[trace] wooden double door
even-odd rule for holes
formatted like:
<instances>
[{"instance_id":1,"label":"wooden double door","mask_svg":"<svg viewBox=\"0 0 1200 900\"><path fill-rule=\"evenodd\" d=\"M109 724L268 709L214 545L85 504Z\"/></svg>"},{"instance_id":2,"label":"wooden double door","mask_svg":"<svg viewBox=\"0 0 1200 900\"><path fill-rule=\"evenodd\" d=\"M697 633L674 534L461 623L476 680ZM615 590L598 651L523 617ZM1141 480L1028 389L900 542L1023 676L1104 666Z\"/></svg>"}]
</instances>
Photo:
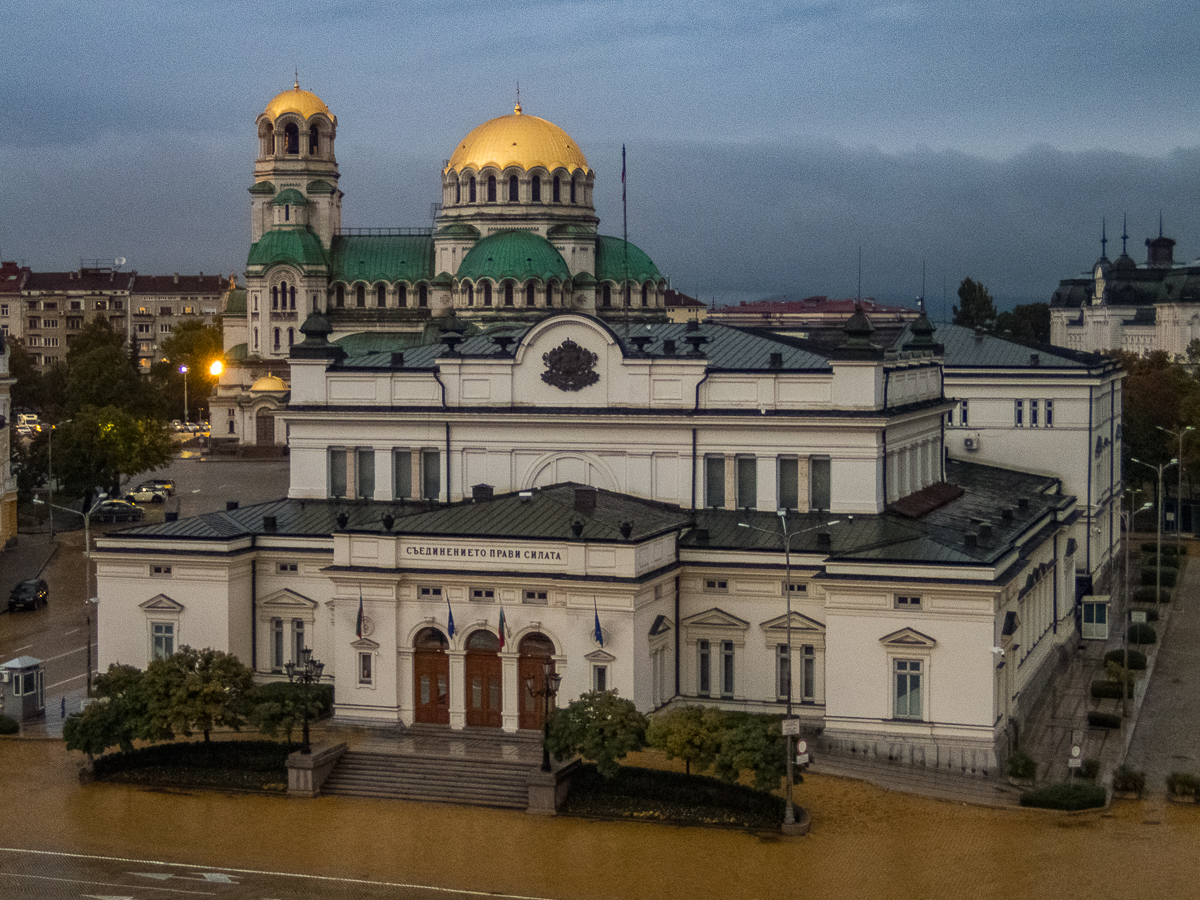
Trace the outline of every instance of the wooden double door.
<instances>
[{"instance_id":1,"label":"wooden double door","mask_svg":"<svg viewBox=\"0 0 1200 900\"><path fill-rule=\"evenodd\" d=\"M431 628L419 633L415 642L413 659L414 673L415 708L414 719L419 723L449 725L449 672L448 643L442 632Z\"/></svg>"},{"instance_id":2,"label":"wooden double door","mask_svg":"<svg viewBox=\"0 0 1200 900\"><path fill-rule=\"evenodd\" d=\"M518 681L521 699L518 725L520 729L541 729L545 721L546 698L544 694L547 673L554 673L553 655L555 646L545 635L534 633L523 638L519 646Z\"/></svg>"},{"instance_id":3,"label":"wooden double door","mask_svg":"<svg viewBox=\"0 0 1200 900\"><path fill-rule=\"evenodd\" d=\"M464 667L466 722L467 727L502 727L503 676L498 637L486 631L480 630L472 634L467 641Z\"/></svg>"}]
</instances>

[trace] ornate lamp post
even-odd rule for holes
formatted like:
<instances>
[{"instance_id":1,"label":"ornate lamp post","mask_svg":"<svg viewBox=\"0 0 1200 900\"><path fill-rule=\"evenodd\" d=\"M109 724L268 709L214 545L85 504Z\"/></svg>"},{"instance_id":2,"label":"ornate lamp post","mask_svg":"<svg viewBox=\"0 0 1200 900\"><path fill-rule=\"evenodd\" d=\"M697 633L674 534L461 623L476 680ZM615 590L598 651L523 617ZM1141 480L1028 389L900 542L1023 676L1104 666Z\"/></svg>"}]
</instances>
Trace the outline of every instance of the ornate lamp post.
<instances>
[{"instance_id":1,"label":"ornate lamp post","mask_svg":"<svg viewBox=\"0 0 1200 900\"><path fill-rule=\"evenodd\" d=\"M790 575L790 546L792 538L805 533L840 524L841 519L794 531L787 531L787 509L780 509L778 513L780 521L780 534L784 540L785 566L784 594L786 601L786 645L787 649L786 696L786 721L790 724L793 720L792 630L791 588ZM793 789L794 779L793 770L792 733L785 734L787 775L786 782L786 807L784 829L788 829L795 825L795 809L793 799ZM739 523L739 527L751 529L776 537L776 532L745 523Z\"/></svg>"},{"instance_id":2,"label":"ornate lamp post","mask_svg":"<svg viewBox=\"0 0 1200 900\"><path fill-rule=\"evenodd\" d=\"M537 689L536 680L533 676L526 677L526 687L530 695L543 698L543 758L541 768L542 772L551 772L551 765L549 751L549 716L553 703L553 699L557 693L561 682L561 676L554 671L553 663L546 660L543 664L543 674L542 687Z\"/></svg>"},{"instance_id":3,"label":"ornate lamp post","mask_svg":"<svg viewBox=\"0 0 1200 900\"><path fill-rule=\"evenodd\" d=\"M311 754L309 723L310 718L309 705L310 684L319 682L324 668L324 664L312 658L312 650L306 647L301 650L299 664L292 660L285 664L285 670L290 683L299 680L303 688L303 717L301 754Z\"/></svg>"},{"instance_id":4,"label":"ornate lamp post","mask_svg":"<svg viewBox=\"0 0 1200 900\"><path fill-rule=\"evenodd\" d=\"M1168 462L1155 466L1131 457L1131 461L1157 472L1158 480L1158 507L1156 515L1157 524L1156 567L1156 603L1155 607L1156 615L1161 612L1161 590L1162 552L1163 502L1163 473L1165 468L1178 464L1178 459L1173 459Z\"/></svg>"},{"instance_id":5,"label":"ornate lamp post","mask_svg":"<svg viewBox=\"0 0 1200 900\"><path fill-rule=\"evenodd\" d=\"M1183 452L1183 439L1186 434L1196 430L1192 425L1181 428L1178 432L1166 429L1161 426L1155 426L1161 431L1173 437L1177 437L1179 444L1178 456L1179 464L1177 471L1178 482L1177 487L1176 532L1176 544L1177 552L1181 545L1182 533L1182 500Z\"/></svg>"}]
</instances>

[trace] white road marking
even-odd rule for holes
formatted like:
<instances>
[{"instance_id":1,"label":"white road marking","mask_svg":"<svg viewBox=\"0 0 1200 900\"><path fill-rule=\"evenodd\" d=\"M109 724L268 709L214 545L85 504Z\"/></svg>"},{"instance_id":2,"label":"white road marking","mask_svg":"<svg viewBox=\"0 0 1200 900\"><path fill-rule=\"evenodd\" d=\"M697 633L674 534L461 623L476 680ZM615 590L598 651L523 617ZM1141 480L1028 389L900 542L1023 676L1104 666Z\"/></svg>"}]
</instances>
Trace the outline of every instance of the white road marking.
<instances>
[{"instance_id":1,"label":"white road marking","mask_svg":"<svg viewBox=\"0 0 1200 900\"><path fill-rule=\"evenodd\" d=\"M5 878L33 880L83 885L95 885L109 887L127 888L127 885L83 879L74 879L46 876L9 873L4 873ZM216 896L213 892L206 892L158 887L154 890L171 893L204 896ZM104 895L86 894L81 896L92 898L96 900L136 900L132 895ZM40 851L20 851L24 852L35 853Z\"/></svg>"},{"instance_id":2,"label":"white road marking","mask_svg":"<svg viewBox=\"0 0 1200 900\"><path fill-rule=\"evenodd\" d=\"M48 691L55 688L70 684L79 680L87 678L85 673L46 686L44 690Z\"/></svg>"},{"instance_id":3,"label":"white road marking","mask_svg":"<svg viewBox=\"0 0 1200 900\"><path fill-rule=\"evenodd\" d=\"M29 649L33 647L32 643L31 645L26 645L22 647L18 648L12 652L16 653L20 653L21 651Z\"/></svg>"}]
</instances>

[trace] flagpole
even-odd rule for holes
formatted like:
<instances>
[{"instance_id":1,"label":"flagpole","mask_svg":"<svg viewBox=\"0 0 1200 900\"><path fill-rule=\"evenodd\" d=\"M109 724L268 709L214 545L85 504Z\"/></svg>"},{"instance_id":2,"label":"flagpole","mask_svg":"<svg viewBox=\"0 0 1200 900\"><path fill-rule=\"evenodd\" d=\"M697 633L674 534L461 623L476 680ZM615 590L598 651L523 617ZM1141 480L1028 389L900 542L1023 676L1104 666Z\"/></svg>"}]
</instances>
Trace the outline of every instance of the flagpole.
<instances>
[{"instance_id":1,"label":"flagpole","mask_svg":"<svg viewBox=\"0 0 1200 900\"><path fill-rule=\"evenodd\" d=\"M631 293L629 289L627 207L626 188L626 148L623 142L622 151L622 193L623 215L623 241L624 263L624 283L622 287L624 313L627 323L631 301Z\"/></svg>"}]
</instances>

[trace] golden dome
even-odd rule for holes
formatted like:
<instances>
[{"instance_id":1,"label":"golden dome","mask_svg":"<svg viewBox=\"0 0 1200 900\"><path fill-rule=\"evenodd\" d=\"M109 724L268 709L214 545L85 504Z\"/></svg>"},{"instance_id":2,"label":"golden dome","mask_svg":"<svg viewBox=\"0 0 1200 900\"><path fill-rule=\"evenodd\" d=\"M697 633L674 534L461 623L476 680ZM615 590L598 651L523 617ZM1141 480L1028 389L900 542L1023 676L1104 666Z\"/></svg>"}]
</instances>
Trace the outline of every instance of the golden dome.
<instances>
[{"instance_id":1,"label":"golden dome","mask_svg":"<svg viewBox=\"0 0 1200 900\"><path fill-rule=\"evenodd\" d=\"M519 103L512 114L493 119L477 127L466 136L454 151L445 170L461 171L468 168L478 170L491 166L501 169L515 165L527 171L539 166L551 171L561 167L571 171L582 169L585 173L590 171L586 159L574 141L558 126L541 118L524 114Z\"/></svg>"},{"instance_id":2,"label":"golden dome","mask_svg":"<svg viewBox=\"0 0 1200 900\"><path fill-rule=\"evenodd\" d=\"M269 103L264 111L263 115L273 121L285 113L296 113L306 120L316 113L322 113L332 119L334 118L326 104L312 92L301 89L297 81L292 89L286 90L278 95Z\"/></svg>"},{"instance_id":3,"label":"golden dome","mask_svg":"<svg viewBox=\"0 0 1200 900\"><path fill-rule=\"evenodd\" d=\"M268 374L257 379L251 387L249 391L256 392L281 391L289 390L287 383L277 376Z\"/></svg>"}]
</instances>

